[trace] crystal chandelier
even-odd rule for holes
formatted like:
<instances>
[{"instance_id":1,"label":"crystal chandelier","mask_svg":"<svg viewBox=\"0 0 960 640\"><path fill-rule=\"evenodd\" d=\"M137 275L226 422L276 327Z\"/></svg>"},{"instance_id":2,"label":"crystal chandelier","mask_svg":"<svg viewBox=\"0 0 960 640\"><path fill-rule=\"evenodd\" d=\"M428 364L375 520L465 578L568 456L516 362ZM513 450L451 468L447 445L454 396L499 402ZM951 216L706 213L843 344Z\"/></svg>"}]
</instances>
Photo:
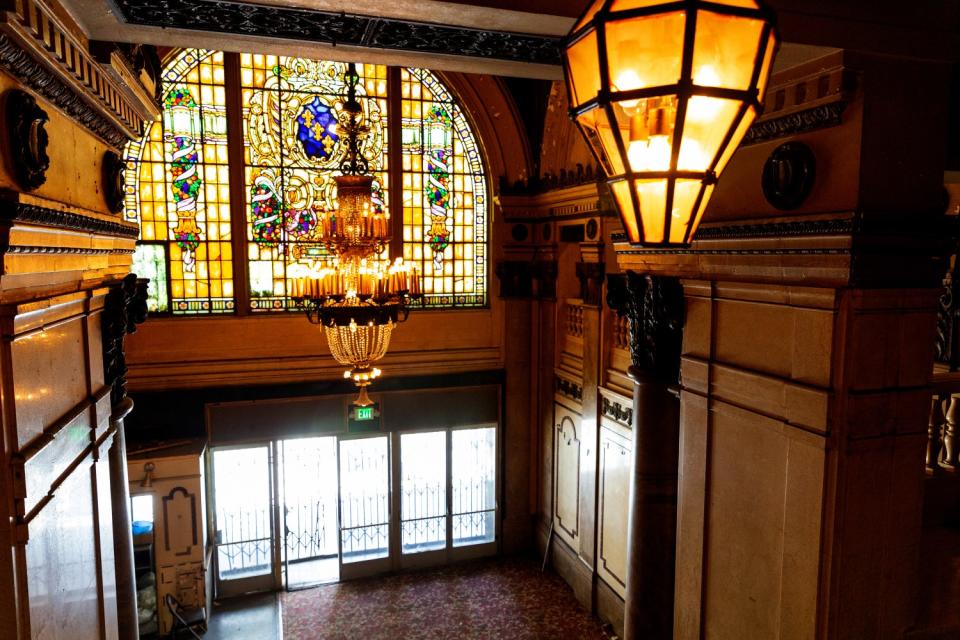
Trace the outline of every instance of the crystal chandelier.
<instances>
[{"instance_id":1,"label":"crystal chandelier","mask_svg":"<svg viewBox=\"0 0 960 640\"><path fill-rule=\"evenodd\" d=\"M365 388L382 373L374 364L386 354L394 326L408 317L410 301L422 298L417 271L398 259L392 264L382 257L391 240L390 215L381 207L374 207L372 199L372 177L368 172L368 163L363 154L363 145L369 130L362 122L362 107L355 94L359 79L354 63L349 63L345 75L346 99L338 119L338 129L346 133L346 157L340 165L341 175L334 178L337 185L337 205L334 211L317 218L322 243L333 256L331 260L312 269L302 266L293 275L293 297L305 310L310 321L323 327L331 353L338 362L349 367L343 378L352 380L361 390L354 404L361 406L372 404Z\"/></svg>"}]
</instances>

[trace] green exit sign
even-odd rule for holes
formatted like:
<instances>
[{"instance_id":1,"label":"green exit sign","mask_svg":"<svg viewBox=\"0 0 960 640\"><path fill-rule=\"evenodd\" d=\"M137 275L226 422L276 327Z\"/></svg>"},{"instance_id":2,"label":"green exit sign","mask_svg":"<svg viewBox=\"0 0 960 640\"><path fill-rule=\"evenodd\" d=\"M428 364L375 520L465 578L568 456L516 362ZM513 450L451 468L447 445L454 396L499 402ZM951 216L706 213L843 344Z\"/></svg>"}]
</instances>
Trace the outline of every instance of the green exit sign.
<instances>
[{"instance_id":1,"label":"green exit sign","mask_svg":"<svg viewBox=\"0 0 960 640\"><path fill-rule=\"evenodd\" d=\"M375 402L372 405L364 406L351 405L347 413L348 423L348 432L355 433L373 432L381 430L381 415L379 403Z\"/></svg>"}]
</instances>

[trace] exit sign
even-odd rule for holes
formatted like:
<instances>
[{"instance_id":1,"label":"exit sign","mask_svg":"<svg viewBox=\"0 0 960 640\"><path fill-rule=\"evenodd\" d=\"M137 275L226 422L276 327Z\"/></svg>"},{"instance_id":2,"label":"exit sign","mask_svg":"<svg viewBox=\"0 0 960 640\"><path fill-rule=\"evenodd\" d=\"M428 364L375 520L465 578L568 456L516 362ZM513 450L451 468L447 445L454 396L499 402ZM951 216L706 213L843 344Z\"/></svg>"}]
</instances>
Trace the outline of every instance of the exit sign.
<instances>
[{"instance_id":1,"label":"exit sign","mask_svg":"<svg viewBox=\"0 0 960 640\"><path fill-rule=\"evenodd\" d=\"M381 427L381 419L380 406L378 402L374 402L371 406L363 406L349 405L347 414L348 420L348 432L368 432L379 431Z\"/></svg>"}]
</instances>

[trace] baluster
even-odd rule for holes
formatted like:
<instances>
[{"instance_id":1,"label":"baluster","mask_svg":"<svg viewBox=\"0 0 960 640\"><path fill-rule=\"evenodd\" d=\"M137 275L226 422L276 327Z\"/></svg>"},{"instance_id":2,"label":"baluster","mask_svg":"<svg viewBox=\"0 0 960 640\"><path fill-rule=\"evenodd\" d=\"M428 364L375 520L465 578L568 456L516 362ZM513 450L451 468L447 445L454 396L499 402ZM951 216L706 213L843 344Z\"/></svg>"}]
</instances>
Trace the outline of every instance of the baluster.
<instances>
[{"instance_id":1,"label":"baluster","mask_svg":"<svg viewBox=\"0 0 960 640\"><path fill-rule=\"evenodd\" d=\"M956 432L957 426L958 411L960 413L960 394L951 394L949 398L949 405L946 412L943 430L943 453L942 458L944 466L950 469L956 468L958 459L957 436Z\"/></svg>"},{"instance_id":2,"label":"baluster","mask_svg":"<svg viewBox=\"0 0 960 640\"><path fill-rule=\"evenodd\" d=\"M925 460L925 465L928 470L936 475L939 469L938 461L942 443L942 416L941 399L937 396L933 396L928 423L928 439L926 447Z\"/></svg>"}]
</instances>

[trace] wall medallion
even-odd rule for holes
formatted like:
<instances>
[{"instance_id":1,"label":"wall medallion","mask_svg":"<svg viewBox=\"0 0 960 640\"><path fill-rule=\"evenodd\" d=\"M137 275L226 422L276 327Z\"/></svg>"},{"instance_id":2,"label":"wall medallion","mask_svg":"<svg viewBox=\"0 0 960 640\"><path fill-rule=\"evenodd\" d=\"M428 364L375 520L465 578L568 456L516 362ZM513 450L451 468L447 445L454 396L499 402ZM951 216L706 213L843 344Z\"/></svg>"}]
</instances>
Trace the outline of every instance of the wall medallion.
<instances>
[{"instance_id":1,"label":"wall medallion","mask_svg":"<svg viewBox=\"0 0 960 640\"><path fill-rule=\"evenodd\" d=\"M118 154L112 151L105 151L102 161L102 181L104 198L109 211L117 215L122 211L124 202L124 163Z\"/></svg>"},{"instance_id":2,"label":"wall medallion","mask_svg":"<svg viewBox=\"0 0 960 640\"><path fill-rule=\"evenodd\" d=\"M511 235L514 241L519 242L523 242L528 238L529 234L529 230L527 226L523 224L514 224L511 229Z\"/></svg>"},{"instance_id":3,"label":"wall medallion","mask_svg":"<svg viewBox=\"0 0 960 640\"><path fill-rule=\"evenodd\" d=\"M5 109L13 172L19 185L27 191L33 190L41 186L46 180L46 172L49 167L49 158L47 154L48 137L45 127L49 119L48 115L37 103L34 97L28 93L20 90L11 90L6 94Z\"/></svg>"},{"instance_id":4,"label":"wall medallion","mask_svg":"<svg viewBox=\"0 0 960 640\"><path fill-rule=\"evenodd\" d=\"M586 236L590 241L596 239L599 227L596 219L591 218L586 224L585 230Z\"/></svg>"},{"instance_id":5,"label":"wall medallion","mask_svg":"<svg viewBox=\"0 0 960 640\"><path fill-rule=\"evenodd\" d=\"M779 210L791 210L800 206L806 199L812 190L815 179L815 157L810 148L802 142L790 142L779 146L773 151L764 164L761 182L762 190L767 201Z\"/></svg>"}]
</instances>

